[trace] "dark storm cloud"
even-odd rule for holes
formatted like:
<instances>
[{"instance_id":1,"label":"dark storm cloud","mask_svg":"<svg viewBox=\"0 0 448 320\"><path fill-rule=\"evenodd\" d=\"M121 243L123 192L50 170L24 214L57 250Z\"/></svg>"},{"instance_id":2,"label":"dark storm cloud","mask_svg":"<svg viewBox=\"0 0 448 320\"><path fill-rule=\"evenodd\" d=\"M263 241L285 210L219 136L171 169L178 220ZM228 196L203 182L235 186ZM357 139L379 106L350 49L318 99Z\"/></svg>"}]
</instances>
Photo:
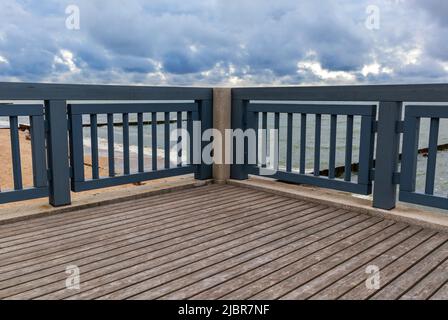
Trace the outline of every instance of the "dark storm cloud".
<instances>
[{"instance_id":1,"label":"dark storm cloud","mask_svg":"<svg viewBox=\"0 0 448 320\"><path fill-rule=\"evenodd\" d=\"M369 1L349 0L299 1L295 0L271 1L264 0L154 1L133 0L127 1L109 0L91 1L83 0L61 1L1 0L0 5L0 80L125 83L166 84L269 84L415 82L448 81L448 48L445 39L448 26L446 15L448 6L446 1L388 0ZM65 8L72 3L81 9L81 30L68 30L65 26ZM370 30L365 26L367 5L375 5L380 11L380 29Z\"/></svg>"}]
</instances>

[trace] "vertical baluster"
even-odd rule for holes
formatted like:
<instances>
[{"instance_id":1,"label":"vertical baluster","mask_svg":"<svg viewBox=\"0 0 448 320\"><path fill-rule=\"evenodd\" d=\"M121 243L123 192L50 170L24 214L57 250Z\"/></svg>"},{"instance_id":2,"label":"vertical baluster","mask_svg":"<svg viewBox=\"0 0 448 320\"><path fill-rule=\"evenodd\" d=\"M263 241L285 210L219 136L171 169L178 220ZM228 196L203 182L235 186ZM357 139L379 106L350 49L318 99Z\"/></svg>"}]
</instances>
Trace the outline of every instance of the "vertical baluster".
<instances>
[{"instance_id":1,"label":"vertical baluster","mask_svg":"<svg viewBox=\"0 0 448 320\"><path fill-rule=\"evenodd\" d=\"M157 171L157 114L156 112L152 112L151 118L151 122L152 134L151 133L152 138L152 142L151 146L152 150L152 169L153 171Z\"/></svg>"},{"instance_id":2,"label":"vertical baluster","mask_svg":"<svg viewBox=\"0 0 448 320\"><path fill-rule=\"evenodd\" d=\"M258 166L259 162L259 147L260 149L259 142L259 112L255 112L253 116L254 116L254 120L253 121L255 133L256 138L255 149L255 165Z\"/></svg>"},{"instance_id":3,"label":"vertical baluster","mask_svg":"<svg viewBox=\"0 0 448 320\"><path fill-rule=\"evenodd\" d=\"M109 177L114 177L115 175L115 164L114 135L114 116L113 114L109 114L107 115L107 119L108 125L107 123L108 139L108 161L109 173Z\"/></svg>"},{"instance_id":4,"label":"vertical baluster","mask_svg":"<svg viewBox=\"0 0 448 320\"><path fill-rule=\"evenodd\" d=\"M164 160L164 168L169 170L170 166L170 113L165 111L164 116L164 155L165 153Z\"/></svg>"},{"instance_id":5,"label":"vertical baluster","mask_svg":"<svg viewBox=\"0 0 448 320\"><path fill-rule=\"evenodd\" d=\"M280 157L279 148L279 140L280 114L275 112L274 117L274 129L276 130L277 134L277 138L275 142L274 149L275 150L270 150L269 156L270 158L270 163L272 164L272 168L273 170L277 170L279 169L275 166L279 164L279 155Z\"/></svg>"},{"instance_id":6,"label":"vertical baluster","mask_svg":"<svg viewBox=\"0 0 448 320\"><path fill-rule=\"evenodd\" d=\"M178 167L182 167L182 158L183 152L181 142L182 144L182 137L181 133L182 125L182 112L177 112L176 123L177 121L177 133L178 137L177 142L177 165Z\"/></svg>"},{"instance_id":7,"label":"vertical baluster","mask_svg":"<svg viewBox=\"0 0 448 320\"><path fill-rule=\"evenodd\" d=\"M368 187L367 193L371 193L372 183L370 175L370 172L373 167L373 154L374 150L375 136L372 132L373 132L373 124L376 118L376 106L371 106L371 116L364 115L361 117L361 121L359 149L359 161L358 176L357 183L360 185L367 185Z\"/></svg>"},{"instance_id":8,"label":"vertical baluster","mask_svg":"<svg viewBox=\"0 0 448 320\"><path fill-rule=\"evenodd\" d=\"M10 116L10 132L11 148L12 158L13 170L14 190L23 190L22 175L21 164L20 147L18 127L18 116Z\"/></svg>"},{"instance_id":9,"label":"vertical baluster","mask_svg":"<svg viewBox=\"0 0 448 320\"><path fill-rule=\"evenodd\" d=\"M307 115L303 113L301 115L301 126L300 147L300 174L305 174L306 162L306 133L307 119Z\"/></svg>"},{"instance_id":10,"label":"vertical baluster","mask_svg":"<svg viewBox=\"0 0 448 320\"><path fill-rule=\"evenodd\" d=\"M346 136L346 140L345 167L345 175L344 180L348 182L351 181L351 176L352 156L353 134L353 123L354 117L353 115L348 115L347 117Z\"/></svg>"},{"instance_id":11,"label":"vertical baluster","mask_svg":"<svg viewBox=\"0 0 448 320\"><path fill-rule=\"evenodd\" d=\"M98 154L98 143L97 122L97 115L95 114L91 114L90 116L90 120L91 142L91 150L92 172L92 179L99 179L99 175Z\"/></svg>"},{"instance_id":12,"label":"vertical baluster","mask_svg":"<svg viewBox=\"0 0 448 320\"><path fill-rule=\"evenodd\" d=\"M321 143L321 114L316 114L315 117L315 135L314 166L314 176L319 176L320 174L320 157L321 151L320 153Z\"/></svg>"},{"instance_id":13,"label":"vertical baluster","mask_svg":"<svg viewBox=\"0 0 448 320\"><path fill-rule=\"evenodd\" d=\"M188 112L187 113L187 128L189 140L189 149L187 153L187 164L189 165L193 164L193 119L192 112L190 111Z\"/></svg>"},{"instance_id":14,"label":"vertical baluster","mask_svg":"<svg viewBox=\"0 0 448 320\"><path fill-rule=\"evenodd\" d=\"M262 114L262 136L261 155L261 163L262 167L266 167L267 161L267 138L268 134L267 129L267 114L268 113L264 112Z\"/></svg>"},{"instance_id":15,"label":"vertical baluster","mask_svg":"<svg viewBox=\"0 0 448 320\"><path fill-rule=\"evenodd\" d=\"M137 132L138 138L138 172L143 174L144 170L144 147L143 126L143 116L142 112L137 114L138 134Z\"/></svg>"},{"instance_id":16,"label":"vertical baluster","mask_svg":"<svg viewBox=\"0 0 448 320\"><path fill-rule=\"evenodd\" d=\"M130 160L129 139L129 115L128 113L124 113L122 117L123 119L123 158L124 174L129 176L130 172Z\"/></svg>"},{"instance_id":17,"label":"vertical baluster","mask_svg":"<svg viewBox=\"0 0 448 320\"><path fill-rule=\"evenodd\" d=\"M70 118L71 124L70 137L70 160L72 175L70 183L73 191L77 191L77 182L85 182L84 157L84 146L83 139L84 141L83 124L83 118L81 114L73 114L71 111L71 106L69 106L70 110Z\"/></svg>"},{"instance_id":18,"label":"vertical baluster","mask_svg":"<svg viewBox=\"0 0 448 320\"><path fill-rule=\"evenodd\" d=\"M48 184L47 169L46 165L45 146L45 129L43 115L41 116L34 116L30 117L30 124L31 144L32 156L33 178L33 184L35 188L46 187Z\"/></svg>"},{"instance_id":19,"label":"vertical baluster","mask_svg":"<svg viewBox=\"0 0 448 320\"><path fill-rule=\"evenodd\" d=\"M430 129L428 155L427 167L426 176L425 193L429 195L434 195L434 187L436 166L437 152L438 141L439 127L439 118L431 118Z\"/></svg>"},{"instance_id":20,"label":"vertical baluster","mask_svg":"<svg viewBox=\"0 0 448 320\"><path fill-rule=\"evenodd\" d=\"M337 125L337 115L331 115L330 124L330 140L329 161L329 179L334 179L335 177L335 167L336 149L336 145Z\"/></svg>"},{"instance_id":21,"label":"vertical baluster","mask_svg":"<svg viewBox=\"0 0 448 320\"><path fill-rule=\"evenodd\" d=\"M288 113L287 116L287 143L286 162L286 171L291 173L292 169L292 142L293 134L292 136L293 126L293 117L292 113Z\"/></svg>"}]
</instances>

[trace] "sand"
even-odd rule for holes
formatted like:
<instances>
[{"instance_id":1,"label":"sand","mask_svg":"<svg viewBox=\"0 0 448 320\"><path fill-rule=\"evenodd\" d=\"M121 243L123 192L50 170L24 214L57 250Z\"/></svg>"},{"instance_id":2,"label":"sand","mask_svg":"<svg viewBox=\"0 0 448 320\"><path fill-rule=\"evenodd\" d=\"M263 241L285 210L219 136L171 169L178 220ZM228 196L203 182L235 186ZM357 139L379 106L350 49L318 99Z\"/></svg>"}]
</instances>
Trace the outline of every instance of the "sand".
<instances>
[{"instance_id":1,"label":"sand","mask_svg":"<svg viewBox=\"0 0 448 320\"><path fill-rule=\"evenodd\" d=\"M1 148L0 157L0 164L2 169L0 172L0 188L4 191L13 189L13 176L11 152L10 135L9 129L0 129L0 144ZM19 131L21 157L22 179L24 188L31 187L33 186L33 172L32 165L31 144L30 140L27 139L28 133L27 131ZM99 158L100 176L107 176L108 174L107 164L108 162L107 158L101 157ZM85 166L86 178L91 178L91 161L89 156L85 156Z\"/></svg>"},{"instance_id":2,"label":"sand","mask_svg":"<svg viewBox=\"0 0 448 320\"><path fill-rule=\"evenodd\" d=\"M0 190L5 191L14 189L13 181L12 160L11 156L10 129L0 129L0 146L1 150L0 155L0 163L1 167L0 176ZM28 188L33 186L33 172L32 165L31 144L28 131L19 131L21 158L22 178L24 188ZM108 177L108 161L107 157L99 156L99 169L100 177ZM92 178L91 159L89 155L85 155L85 178L88 179ZM121 160L118 158L116 162L116 170L118 175L122 170ZM131 170L136 166L137 160L136 155L131 155ZM159 167L163 166L163 158L158 158L158 165ZM150 159L145 159L146 164L150 163ZM127 188L135 185L125 185L123 187ZM149 184L145 182L141 184Z\"/></svg>"}]
</instances>

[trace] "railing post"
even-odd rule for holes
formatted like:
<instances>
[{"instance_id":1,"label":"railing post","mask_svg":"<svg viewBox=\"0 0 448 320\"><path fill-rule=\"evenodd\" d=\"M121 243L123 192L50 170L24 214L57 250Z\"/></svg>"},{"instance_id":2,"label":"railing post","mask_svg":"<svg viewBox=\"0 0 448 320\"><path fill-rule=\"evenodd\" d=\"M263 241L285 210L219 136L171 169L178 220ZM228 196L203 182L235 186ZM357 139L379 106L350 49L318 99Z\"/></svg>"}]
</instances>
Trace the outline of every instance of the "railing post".
<instances>
[{"instance_id":1,"label":"railing post","mask_svg":"<svg viewBox=\"0 0 448 320\"><path fill-rule=\"evenodd\" d=\"M380 102L379 107L379 113L377 131L377 141L375 167L374 192L373 195L373 206L377 208L388 210L392 209L396 206L397 190L397 184L394 180L394 176L397 170L399 158L400 135L397 124L401 120L402 112L402 102Z\"/></svg>"},{"instance_id":2,"label":"railing post","mask_svg":"<svg viewBox=\"0 0 448 320\"><path fill-rule=\"evenodd\" d=\"M200 150L201 154L201 164L197 166L195 173L195 179L200 180L204 180L211 179L213 175L212 172L212 165L204 163L204 159L202 157L202 151L206 145L211 142L202 141L202 134L207 130L213 128L213 106L211 100L200 100L196 102L198 102L199 106L199 117L201 121L201 146Z\"/></svg>"},{"instance_id":3,"label":"railing post","mask_svg":"<svg viewBox=\"0 0 448 320\"><path fill-rule=\"evenodd\" d=\"M216 183L225 183L230 177L230 164L225 163L226 159L225 155L227 139L226 134L226 130L231 128L231 88L213 88L213 127L221 133L221 139L217 139L216 142L222 142L220 146L218 143L214 145L215 152L219 152L221 164L214 163L213 167L213 177Z\"/></svg>"},{"instance_id":4,"label":"railing post","mask_svg":"<svg viewBox=\"0 0 448 320\"><path fill-rule=\"evenodd\" d=\"M70 177L68 145L67 105L65 100L45 100L45 115L47 123L47 130L46 134L47 142L47 154L49 170L49 194L50 204L54 206L61 206L71 204L70 185Z\"/></svg>"},{"instance_id":5,"label":"railing post","mask_svg":"<svg viewBox=\"0 0 448 320\"><path fill-rule=\"evenodd\" d=\"M233 130L240 129L244 131L246 130L246 109L247 101L236 99L232 99L231 114L231 125ZM236 158L237 154L236 145L232 140L232 154L233 152L232 158L233 162L231 166L231 178L238 180L244 180L248 179L248 175L244 164L236 164ZM245 142L245 153L247 150L247 146ZM247 158L245 155L245 159Z\"/></svg>"}]
</instances>

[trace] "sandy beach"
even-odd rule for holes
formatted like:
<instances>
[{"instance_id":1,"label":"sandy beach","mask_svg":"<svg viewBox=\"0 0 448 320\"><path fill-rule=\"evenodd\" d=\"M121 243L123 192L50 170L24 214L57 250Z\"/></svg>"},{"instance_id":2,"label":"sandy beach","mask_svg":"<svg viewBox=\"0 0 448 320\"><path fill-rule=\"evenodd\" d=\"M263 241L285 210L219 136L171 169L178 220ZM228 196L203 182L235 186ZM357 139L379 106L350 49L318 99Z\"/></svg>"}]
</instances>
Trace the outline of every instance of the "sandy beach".
<instances>
[{"instance_id":1,"label":"sandy beach","mask_svg":"<svg viewBox=\"0 0 448 320\"><path fill-rule=\"evenodd\" d=\"M0 154L0 164L2 169L0 172L0 188L4 191L13 189L13 177L10 141L10 129L0 129L0 144L3 148ZM24 188L31 187L33 186L33 171L32 166L31 143L27 136L29 136L28 131L19 131L21 156L22 177ZM99 160L99 172L101 177L108 177L108 158L100 155ZM89 155L85 155L85 175L86 179L92 178L91 171L91 158ZM116 159L116 170L118 174L122 171L122 160L118 156ZM135 154L131 154L131 158L130 160L132 169L136 166L137 158ZM163 166L163 158L159 158L158 163L159 167ZM148 164L148 159L145 159L146 164ZM130 187L128 185L124 187Z\"/></svg>"}]
</instances>

